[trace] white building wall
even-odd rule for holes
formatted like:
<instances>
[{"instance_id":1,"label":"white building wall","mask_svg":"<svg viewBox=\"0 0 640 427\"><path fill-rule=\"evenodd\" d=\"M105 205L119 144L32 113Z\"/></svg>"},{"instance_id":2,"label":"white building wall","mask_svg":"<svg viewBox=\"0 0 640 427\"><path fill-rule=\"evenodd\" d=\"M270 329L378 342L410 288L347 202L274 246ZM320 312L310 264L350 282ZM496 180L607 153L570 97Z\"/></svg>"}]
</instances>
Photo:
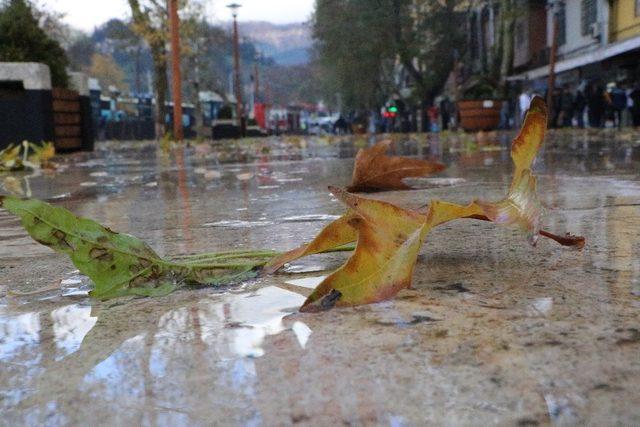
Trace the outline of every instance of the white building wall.
<instances>
[{"instance_id":1,"label":"white building wall","mask_svg":"<svg viewBox=\"0 0 640 427\"><path fill-rule=\"evenodd\" d=\"M609 4L607 0L597 0L597 22L599 26L600 34L599 38L594 38L591 34L583 35L581 26L582 0L564 0L566 17L565 21L566 25L566 42L558 47L558 59L563 59L582 54L605 45L608 41ZM548 0L549 6L547 15L548 43L550 47L551 45L553 26L553 14L554 8L551 6L560 0Z\"/></svg>"}]
</instances>

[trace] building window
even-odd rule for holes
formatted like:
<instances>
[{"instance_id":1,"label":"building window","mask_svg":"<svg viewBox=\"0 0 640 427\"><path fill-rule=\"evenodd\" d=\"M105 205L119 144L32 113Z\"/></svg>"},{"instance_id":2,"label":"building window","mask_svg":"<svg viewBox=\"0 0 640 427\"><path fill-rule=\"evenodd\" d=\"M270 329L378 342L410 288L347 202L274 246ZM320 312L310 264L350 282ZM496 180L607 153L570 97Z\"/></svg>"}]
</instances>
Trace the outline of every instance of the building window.
<instances>
[{"instance_id":1,"label":"building window","mask_svg":"<svg viewBox=\"0 0 640 427\"><path fill-rule=\"evenodd\" d=\"M516 46L519 48L523 46L525 42L525 26L523 22L518 22L516 26Z\"/></svg>"},{"instance_id":2,"label":"building window","mask_svg":"<svg viewBox=\"0 0 640 427\"><path fill-rule=\"evenodd\" d=\"M596 0L582 0L581 9L581 32L583 36L591 35L591 28L592 24L596 23L597 19L597 4ZM636 0L636 3L640 2L640 0Z\"/></svg>"},{"instance_id":3,"label":"building window","mask_svg":"<svg viewBox=\"0 0 640 427\"><path fill-rule=\"evenodd\" d=\"M566 44L566 11L564 2L559 2L557 10L558 29L557 38L557 42L559 46Z\"/></svg>"}]
</instances>

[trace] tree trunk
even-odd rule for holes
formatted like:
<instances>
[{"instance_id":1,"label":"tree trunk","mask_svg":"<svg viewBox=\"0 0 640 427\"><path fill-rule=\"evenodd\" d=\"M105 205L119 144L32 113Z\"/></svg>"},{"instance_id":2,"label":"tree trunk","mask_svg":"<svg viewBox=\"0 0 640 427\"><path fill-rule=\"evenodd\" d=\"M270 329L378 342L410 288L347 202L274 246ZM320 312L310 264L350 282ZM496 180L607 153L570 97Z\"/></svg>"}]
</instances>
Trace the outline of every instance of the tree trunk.
<instances>
[{"instance_id":1,"label":"tree trunk","mask_svg":"<svg viewBox=\"0 0 640 427\"><path fill-rule=\"evenodd\" d=\"M167 71L166 52L159 54L153 51L154 65L154 90L156 101L156 113L155 120L156 138L160 138L164 136L166 131L165 118L166 120L166 109L165 105L167 93L168 81ZM164 47L162 47L162 51L165 51Z\"/></svg>"},{"instance_id":2,"label":"tree trunk","mask_svg":"<svg viewBox=\"0 0 640 427\"><path fill-rule=\"evenodd\" d=\"M513 0L506 0L503 2L504 24L504 28L502 54L500 69L500 85L502 90L506 93L506 78L512 73L513 69L514 45L514 35L515 26L514 7Z\"/></svg>"}]
</instances>

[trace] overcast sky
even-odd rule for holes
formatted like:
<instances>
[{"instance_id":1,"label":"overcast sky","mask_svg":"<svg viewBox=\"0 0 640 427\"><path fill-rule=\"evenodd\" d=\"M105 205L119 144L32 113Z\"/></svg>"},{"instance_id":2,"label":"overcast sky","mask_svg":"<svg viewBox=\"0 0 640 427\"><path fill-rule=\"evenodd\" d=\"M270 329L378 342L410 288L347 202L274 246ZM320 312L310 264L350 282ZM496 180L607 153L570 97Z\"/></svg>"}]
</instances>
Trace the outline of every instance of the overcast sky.
<instances>
[{"instance_id":1,"label":"overcast sky","mask_svg":"<svg viewBox=\"0 0 640 427\"><path fill-rule=\"evenodd\" d=\"M230 12L224 5L234 2L242 4L239 14L239 20L259 20L277 23L289 23L307 21L313 9L314 0L227 0L223 1L217 0L207 0L206 4L208 17L212 20L226 20L230 18ZM43 4L48 8L65 14L65 22L77 28L88 31L112 18L128 18L130 13L127 0L41 0L37 3Z\"/></svg>"}]
</instances>

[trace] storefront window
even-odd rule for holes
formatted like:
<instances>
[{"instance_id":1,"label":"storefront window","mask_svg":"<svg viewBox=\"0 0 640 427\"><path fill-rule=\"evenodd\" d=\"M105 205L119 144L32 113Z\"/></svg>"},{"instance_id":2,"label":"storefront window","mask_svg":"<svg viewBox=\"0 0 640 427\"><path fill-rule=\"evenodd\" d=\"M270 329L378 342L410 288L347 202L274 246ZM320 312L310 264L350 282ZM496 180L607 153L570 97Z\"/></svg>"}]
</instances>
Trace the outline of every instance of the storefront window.
<instances>
[{"instance_id":1,"label":"storefront window","mask_svg":"<svg viewBox=\"0 0 640 427\"><path fill-rule=\"evenodd\" d=\"M557 39L558 45L564 45L566 42L566 11L564 2L560 2L557 10L558 30Z\"/></svg>"},{"instance_id":2,"label":"storefront window","mask_svg":"<svg viewBox=\"0 0 640 427\"><path fill-rule=\"evenodd\" d=\"M589 35L591 31L591 25L597 22L597 5L596 0L582 0L581 9L581 32L583 36ZM640 0L636 0L636 3L640 2Z\"/></svg>"}]
</instances>

